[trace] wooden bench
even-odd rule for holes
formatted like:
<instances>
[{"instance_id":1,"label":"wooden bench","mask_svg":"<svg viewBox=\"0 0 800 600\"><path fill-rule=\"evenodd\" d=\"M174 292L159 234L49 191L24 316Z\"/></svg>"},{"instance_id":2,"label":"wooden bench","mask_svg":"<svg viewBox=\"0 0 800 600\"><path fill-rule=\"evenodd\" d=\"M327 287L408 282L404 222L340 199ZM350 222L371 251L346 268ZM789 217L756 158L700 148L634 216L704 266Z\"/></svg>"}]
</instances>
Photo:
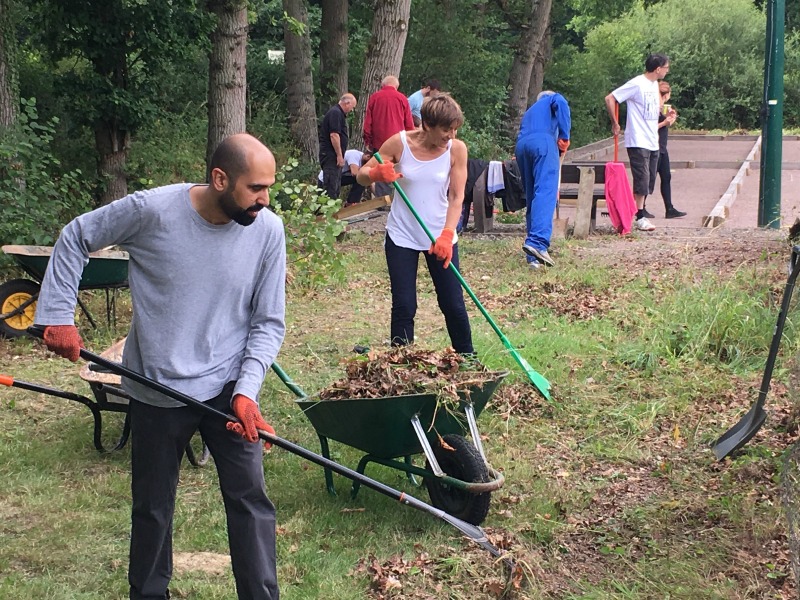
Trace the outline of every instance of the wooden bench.
<instances>
[{"instance_id":1,"label":"wooden bench","mask_svg":"<svg viewBox=\"0 0 800 600\"><path fill-rule=\"evenodd\" d=\"M576 206L575 224L572 237L585 238L595 229L598 206L604 212L606 211L605 194L605 163L588 162L584 163L566 163L561 166L561 184L559 192L559 206Z\"/></svg>"}]
</instances>

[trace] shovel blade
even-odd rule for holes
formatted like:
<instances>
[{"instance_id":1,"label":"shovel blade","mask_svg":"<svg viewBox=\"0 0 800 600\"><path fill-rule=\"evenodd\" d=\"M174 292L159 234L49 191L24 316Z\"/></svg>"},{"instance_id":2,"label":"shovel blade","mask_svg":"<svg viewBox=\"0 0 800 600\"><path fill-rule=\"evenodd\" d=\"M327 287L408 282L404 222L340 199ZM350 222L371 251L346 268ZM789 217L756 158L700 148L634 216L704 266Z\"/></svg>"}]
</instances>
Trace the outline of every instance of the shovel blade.
<instances>
[{"instance_id":1,"label":"shovel blade","mask_svg":"<svg viewBox=\"0 0 800 600\"><path fill-rule=\"evenodd\" d=\"M717 460L721 460L743 447L759 430L765 422L767 414L759 404L756 404L739 422L726 432L717 440L712 448Z\"/></svg>"}]
</instances>

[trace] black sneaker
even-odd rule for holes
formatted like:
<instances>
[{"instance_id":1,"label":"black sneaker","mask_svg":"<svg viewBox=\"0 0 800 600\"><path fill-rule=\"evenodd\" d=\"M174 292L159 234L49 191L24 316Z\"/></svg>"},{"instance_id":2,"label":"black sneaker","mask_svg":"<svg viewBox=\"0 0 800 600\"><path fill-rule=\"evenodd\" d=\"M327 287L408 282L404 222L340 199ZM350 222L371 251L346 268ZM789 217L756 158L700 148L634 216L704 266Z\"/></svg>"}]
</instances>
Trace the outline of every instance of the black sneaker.
<instances>
[{"instance_id":1,"label":"black sneaker","mask_svg":"<svg viewBox=\"0 0 800 600\"><path fill-rule=\"evenodd\" d=\"M655 218L655 215L646 210L648 209L644 208L642 209L643 213L643 216L646 218L650 219Z\"/></svg>"},{"instance_id":2,"label":"black sneaker","mask_svg":"<svg viewBox=\"0 0 800 600\"><path fill-rule=\"evenodd\" d=\"M679 218L683 217L687 215L687 213L676 209L676 208L672 207L666 211L665 218L670 219L675 218Z\"/></svg>"}]
</instances>

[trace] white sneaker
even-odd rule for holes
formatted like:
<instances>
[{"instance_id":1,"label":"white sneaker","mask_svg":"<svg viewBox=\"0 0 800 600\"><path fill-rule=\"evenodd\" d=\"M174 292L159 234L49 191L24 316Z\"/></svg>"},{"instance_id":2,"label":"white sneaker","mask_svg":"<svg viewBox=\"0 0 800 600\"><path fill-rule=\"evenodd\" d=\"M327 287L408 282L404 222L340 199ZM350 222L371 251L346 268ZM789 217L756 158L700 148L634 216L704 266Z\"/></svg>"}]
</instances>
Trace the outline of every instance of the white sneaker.
<instances>
[{"instance_id":1,"label":"white sneaker","mask_svg":"<svg viewBox=\"0 0 800 600\"><path fill-rule=\"evenodd\" d=\"M645 217L641 217L643 218L636 220L635 224L637 229L641 231L653 231L657 228Z\"/></svg>"}]
</instances>

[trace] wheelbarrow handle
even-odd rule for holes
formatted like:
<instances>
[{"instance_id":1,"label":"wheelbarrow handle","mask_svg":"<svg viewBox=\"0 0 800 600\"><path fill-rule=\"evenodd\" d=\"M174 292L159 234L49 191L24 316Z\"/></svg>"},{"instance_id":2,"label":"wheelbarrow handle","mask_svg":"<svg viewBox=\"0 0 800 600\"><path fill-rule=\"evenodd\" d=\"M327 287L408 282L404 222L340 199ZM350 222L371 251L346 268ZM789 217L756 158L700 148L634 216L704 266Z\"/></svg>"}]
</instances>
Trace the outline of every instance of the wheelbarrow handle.
<instances>
[{"instance_id":1,"label":"wheelbarrow handle","mask_svg":"<svg viewBox=\"0 0 800 600\"><path fill-rule=\"evenodd\" d=\"M456 527L466 536L498 558L503 556L500 550L491 544L481 528L461 520L445 512L411 496L397 490L282 438L258 429L259 438L290 452L395 499L404 504L433 515ZM116 374L128 378L191 407L224 420L240 423L239 419L233 416L127 368L116 362L108 360L82 347L79 354L83 358L107 368ZM43 335L43 328L35 325L27 329L31 335L41 339ZM506 563L513 566L508 558L503 558Z\"/></svg>"}]
</instances>

